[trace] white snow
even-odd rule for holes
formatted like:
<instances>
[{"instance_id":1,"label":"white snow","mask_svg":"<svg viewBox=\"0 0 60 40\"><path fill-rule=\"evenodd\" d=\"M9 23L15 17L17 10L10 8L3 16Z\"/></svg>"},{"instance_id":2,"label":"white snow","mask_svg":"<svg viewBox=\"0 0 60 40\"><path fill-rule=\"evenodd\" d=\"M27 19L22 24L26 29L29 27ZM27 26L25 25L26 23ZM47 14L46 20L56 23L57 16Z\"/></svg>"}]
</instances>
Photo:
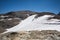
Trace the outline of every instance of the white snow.
<instances>
[{"instance_id":1,"label":"white snow","mask_svg":"<svg viewBox=\"0 0 60 40\"><path fill-rule=\"evenodd\" d=\"M60 21L59 19L51 19L51 21L55 21L56 22Z\"/></svg>"},{"instance_id":2,"label":"white snow","mask_svg":"<svg viewBox=\"0 0 60 40\"><path fill-rule=\"evenodd\" d=\"M4 18L5 17L9 17L7 16L2 16L4 15L0 16L0 17Z\"/></svg>"},{"instance_id":3,"label":"white snow","mask_svg":"<svg viewBox=\"0 0 60 40\"><path fill-rule=\"evenodd\" d=\"M8 20L19 19L21 18L8 18Z\"/></svg>"},{"instance_id":4,"label":"white snow","mask_svg":"<svg viewBox=\"0 0 60 40\"><path fill-rule=\"evenodd\" d=\"M10 19L6 19L8 20L12 20L12 18L8 18Z\"/></svg>"},{"instance_id":5,"label":"white snow","mask_svg":"<svg viewBox=\"0 0 60 40\"><path fill-rule=\"evenodd\" d=\"M45 24L45 23L60 23L60 22L56 22L57 21L56 19L55 20L53 19L54 21L51 20L47 20L49 17L54 17L52 15L45 15L37 18L35 18L36 15L33 15L29 17L22 21L22 22L20 22L21 23L11 28L7 29L7 31L3 33L7 33L7 32L32 31L32 30L38 30L41 31L41 30L57 30L57 31L60 31L60 24L59 25L55 24L55 25ZM56 21L55 20L56 20Z\"/></svg>"}]
</instances>

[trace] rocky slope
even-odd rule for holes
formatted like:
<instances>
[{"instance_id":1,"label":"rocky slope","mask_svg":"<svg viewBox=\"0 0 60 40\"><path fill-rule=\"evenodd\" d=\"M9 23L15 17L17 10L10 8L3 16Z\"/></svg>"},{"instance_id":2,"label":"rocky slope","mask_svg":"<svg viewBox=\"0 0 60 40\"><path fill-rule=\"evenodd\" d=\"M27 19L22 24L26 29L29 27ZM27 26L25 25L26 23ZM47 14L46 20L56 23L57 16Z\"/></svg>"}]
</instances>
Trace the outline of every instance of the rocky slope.
<instances>
[{"instance_id":1,"label":"rocky slope","mask_svg":"<svg viewBox=\"0 0 60 40\"><path fill-rule=\"evenodd\" d=\"M0 36L0 40L60 40L60 32L59 32L55 30L44 30L40 31L34 30L36 31L21 31L18 33L16 32L8 33L1 35Z\"/></svg>"}]
</instances>

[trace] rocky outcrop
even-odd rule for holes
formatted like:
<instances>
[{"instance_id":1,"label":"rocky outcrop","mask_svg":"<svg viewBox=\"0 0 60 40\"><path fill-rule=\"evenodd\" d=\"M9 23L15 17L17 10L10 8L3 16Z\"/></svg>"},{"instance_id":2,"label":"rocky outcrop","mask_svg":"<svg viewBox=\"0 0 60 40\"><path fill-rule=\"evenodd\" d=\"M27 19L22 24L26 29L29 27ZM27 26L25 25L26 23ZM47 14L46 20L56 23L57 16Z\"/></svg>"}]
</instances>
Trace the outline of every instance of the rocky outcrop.
<instances>
[{"instance_id":1,"label":"rocky outcrop","mask_svg":"<svg viewBox=\"0 0 60 40\"><path fill-rule=\"evenodd\" d=\"M13 19L5 19L1 21L0 22L0 33L4 31L6 30L4 29L7 29L17 25L17 23L18 25L21 20L20 19L16 19L12 18Z\"/></svg>"},{"instance_id":2,"label":"rocky outcrop","mask_svg":"<svg viewBox=\"0 0 60 40\"><path fill-rule=\"evenodd\" d=\"M4 34L0 36L0 40L60 40L60 32L59 32L55 30L44 30L40 31L34 30L36 31L26 31L14 32Z\"/></svg>"}]
</instances>

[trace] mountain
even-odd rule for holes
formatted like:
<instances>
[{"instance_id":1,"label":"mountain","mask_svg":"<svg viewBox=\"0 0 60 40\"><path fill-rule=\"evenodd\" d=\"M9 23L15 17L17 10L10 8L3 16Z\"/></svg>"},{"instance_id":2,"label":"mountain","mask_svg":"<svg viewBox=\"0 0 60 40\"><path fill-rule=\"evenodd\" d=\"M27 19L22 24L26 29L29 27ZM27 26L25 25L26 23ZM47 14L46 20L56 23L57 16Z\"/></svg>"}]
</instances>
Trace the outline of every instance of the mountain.
<instances>
[{"instance_id":1,"label":"mountain","mask_svg":"<svg viewBox=\"0 0 60 40\"><path fill-rule=\"evenodd\" d=\"M13 12L9 12L5 14L1 14L0 17L0 30L1 28L0 35L0 39L3 40L11 40L11 38L14 38L12 40L22 40L20 39L25 40L26 39L27 40L31 39L29 40L36 40L34 39L38 40L36 39L41 40L39 39L44 40L60 40L60 16L57 14L56 14L49 12L35 12L31 11L27 10L29 11L19 11ZM41 36L42 34L43 36L44 37ZM15 35L16 35L16 36L15 37ZM20 36L17 36L18 35ZM48 36L48 37L47 38L47 36ZM9 38L8 39L8 37L9 37ZM17 39L15 39L15 38L16 38Z\"/></svg>"},{"instance_id":2,"label":"mountain","mask_svg":"<svg viewBox=\"0 0 60 40\"><path fill-rule=\"evenodd\" d=\"M7 29L7 31L3 33L7 33L7 32L17 32L17 31L23 31L24 30L24 31L31 31L31 30L57 30L57 31L60 31L60 27L59 26L60 26L60 19L54 19L53 17L54 17L55 15L43 15L43 16L40 16L36 18L36 16L38 16L38 14L36 14L28 17L24 20L19 23L18 25L14 26L14 27ZM50 20L49 18L51 18ZM52 18L53 18L53 19ZM44 26L43 26L44 25Z\"/></svg>"},{"instance_id":3,"label":"mountain","mask_svg":"<svg viewBox=\"0 0 60 40\"><path fill-rule=\"evenodd\" d=\"M54 15L54 17L50 17L47 19L60 19L60 16L50 12L35 12L27 10L23 10L25 11L21 11L9 12L4 14L0 14L0 25L1 29L5 29L10 28L17 25L18 24L20 24L18 23L30 16L33 15L38 14L34 17L36 18L40 17L44 15Z\"/></svg>"}]
</instances>

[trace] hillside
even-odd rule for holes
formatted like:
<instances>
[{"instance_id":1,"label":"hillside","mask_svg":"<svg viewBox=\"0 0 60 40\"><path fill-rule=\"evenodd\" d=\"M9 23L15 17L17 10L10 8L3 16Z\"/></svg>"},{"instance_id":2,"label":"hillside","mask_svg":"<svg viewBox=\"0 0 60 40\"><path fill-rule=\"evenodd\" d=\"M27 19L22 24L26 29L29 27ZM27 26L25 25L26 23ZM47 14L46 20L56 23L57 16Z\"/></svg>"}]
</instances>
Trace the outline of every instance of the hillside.
<instances>
[{"instance_id":1,"label":"hillside","mask_svg":"<svg viewBox=\"0 0 60 40\"><path fill-rule=\"evenodd\" d=\"M31 11L27 10L29 11L19 11L13 12L9 12L5 14L0 14L0 30L1 28L0 35L0 40L60 40L60 15L59 14L55 14L50 12L35 12Z\"/></svg>"},{"instance_id":2,"label":"hillside","mask_svg":"<svg viewBox=\"0 0 60 40\"><path fill-rule=\"evenodd\" d=\"M8 33L1 35L0 36L0 40L60 40L60 32L59 32L55 30L44 30L40 31L34 30L36 31L21 31L18 33L16 32Z\"/></svg>"}]
</instances>

